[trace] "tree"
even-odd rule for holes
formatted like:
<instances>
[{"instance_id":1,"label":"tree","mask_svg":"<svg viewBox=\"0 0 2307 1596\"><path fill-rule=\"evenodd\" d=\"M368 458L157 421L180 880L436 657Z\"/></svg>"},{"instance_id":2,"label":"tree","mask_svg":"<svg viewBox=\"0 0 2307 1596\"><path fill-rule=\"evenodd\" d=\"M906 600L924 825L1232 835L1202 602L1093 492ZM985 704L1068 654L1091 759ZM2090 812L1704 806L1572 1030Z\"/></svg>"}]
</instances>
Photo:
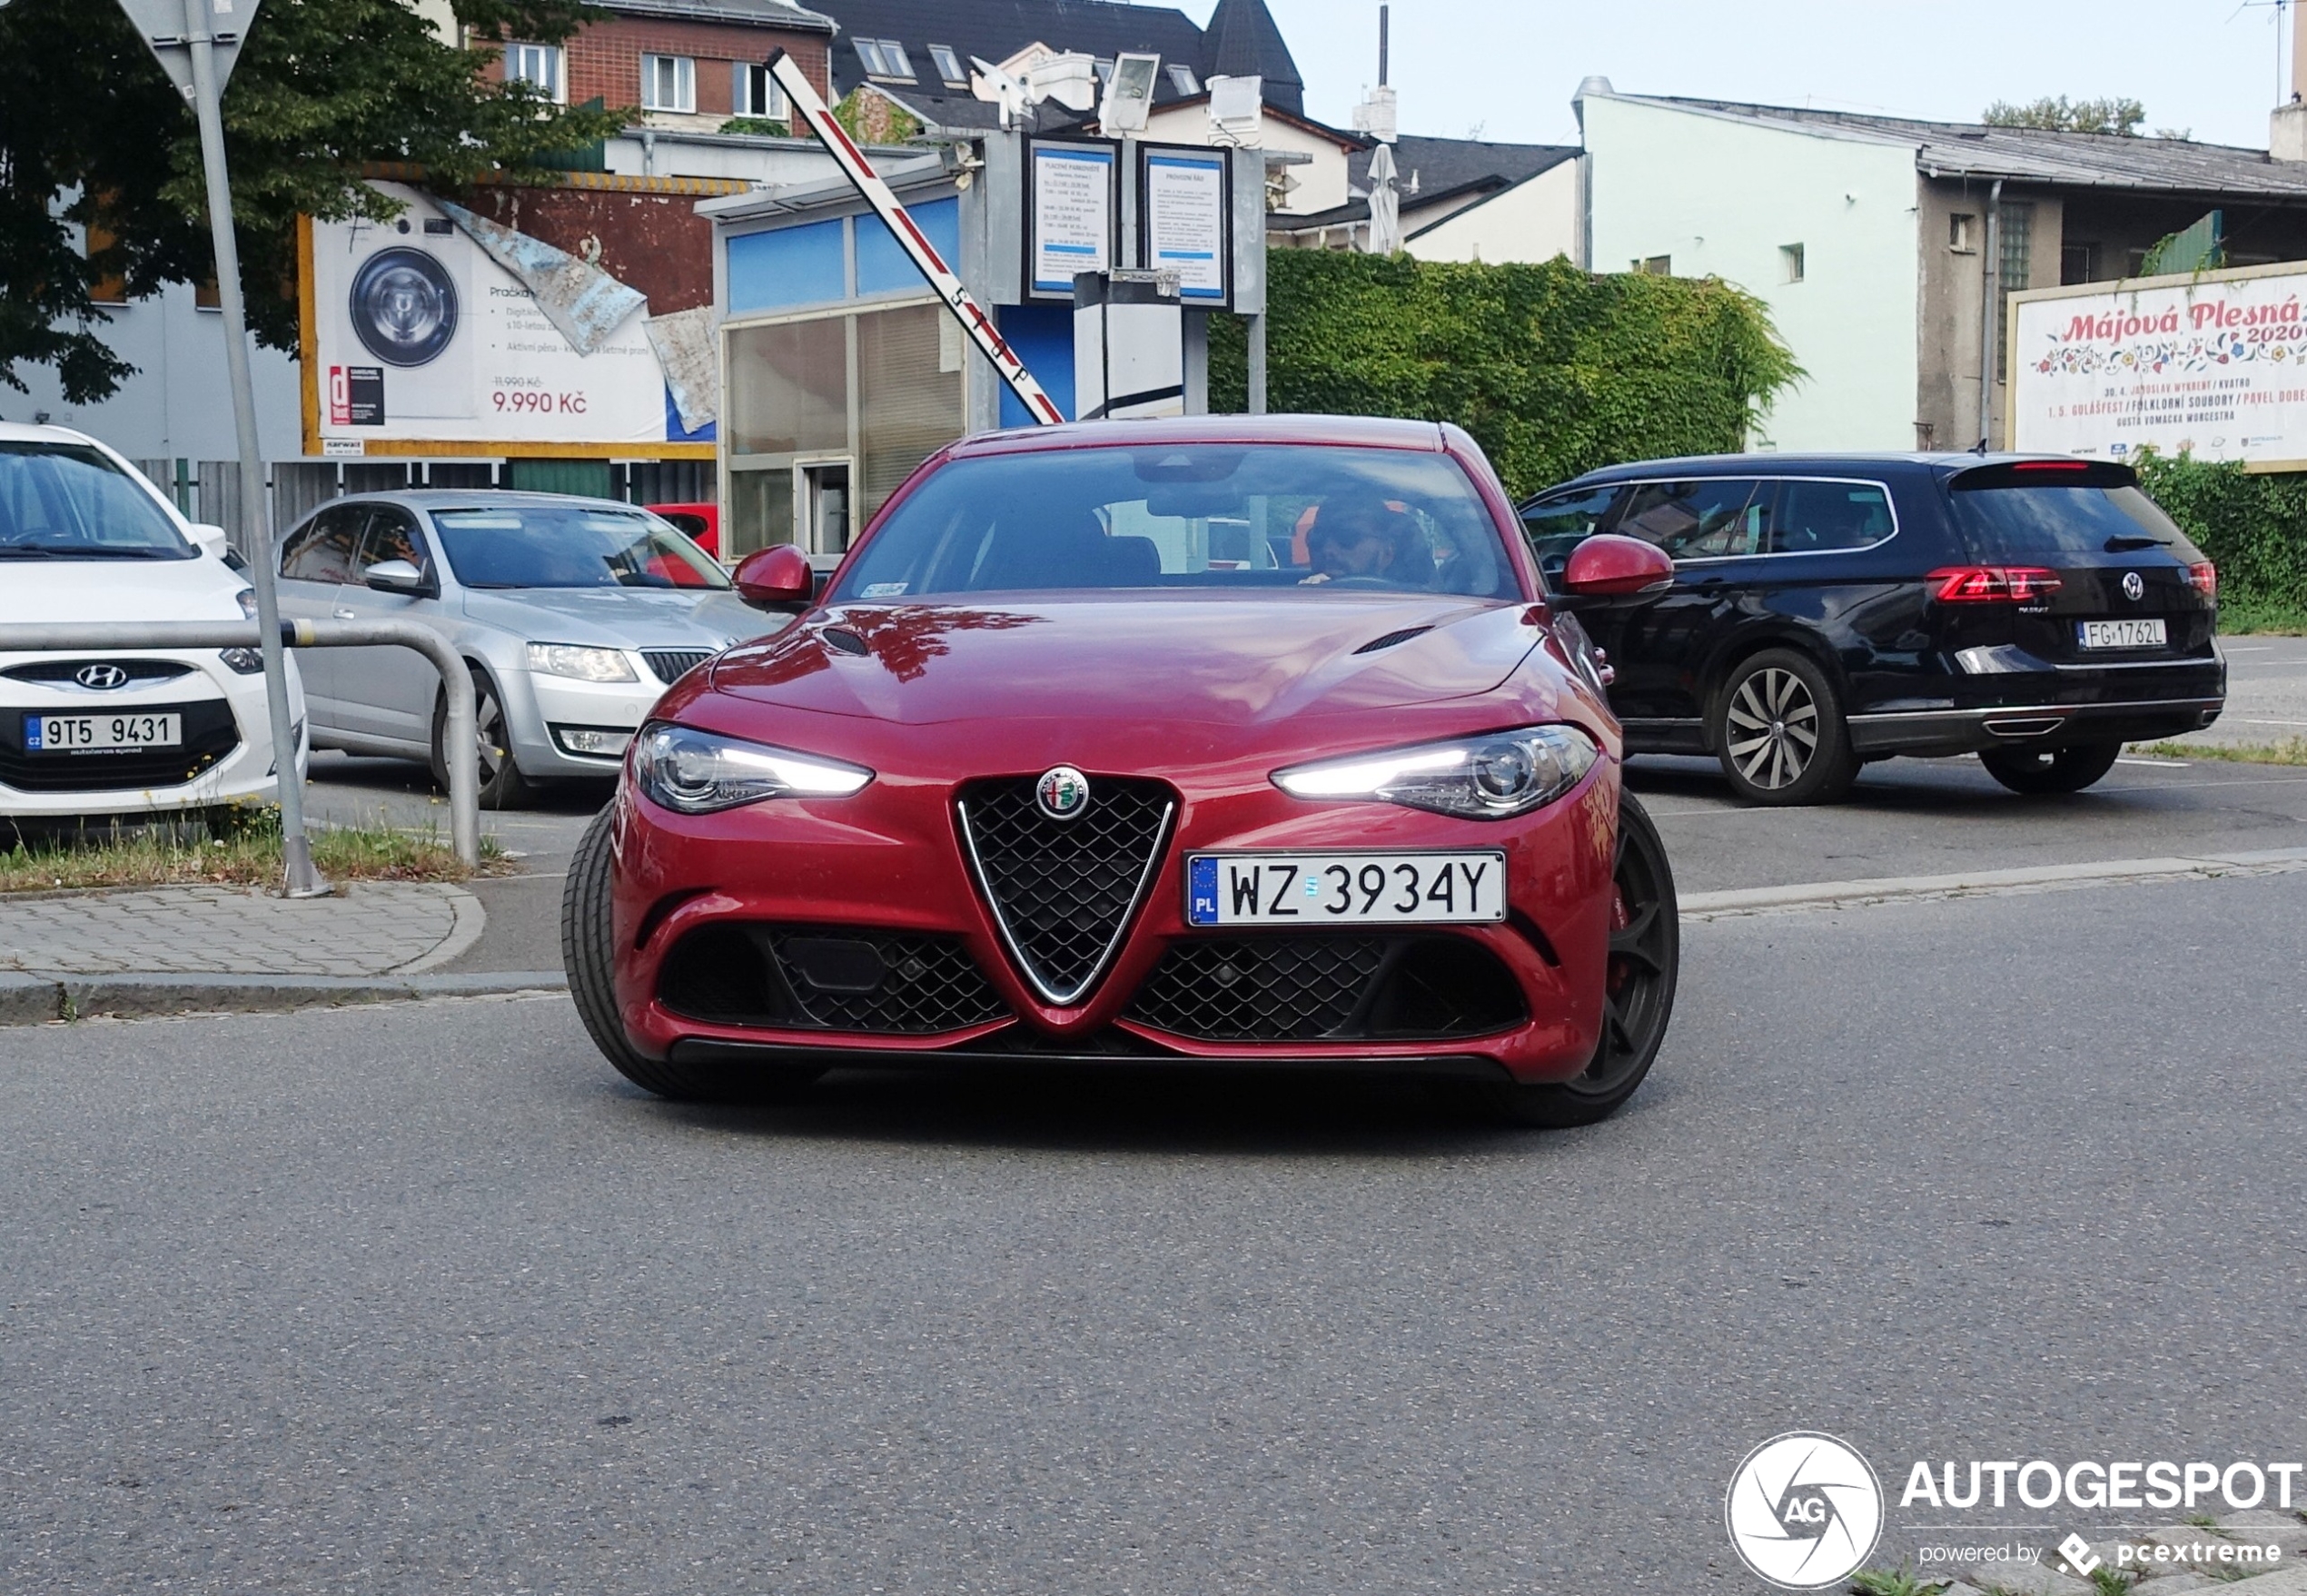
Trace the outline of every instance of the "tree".
<instances>
[{"instance_id":1,"label":"tree","mask_svg":"<svg viewBox=\"0 0 2307 1596\"><path fill-rule=\"evenodd\" d=\"M213 270L194 117L113 0L17 0L0 10L0 60L19 64L0 100L0 382L24 392L19 365L53 365L69 402L88 403L109 395L134 370L109 347L94 289L111 280L134 300L172 283L211 281ZM397 208L361 180L364 163L400 162L425 168L429 183L451 191L490 172L546 182L540 159L597 141L624 124L629 113L556 106L527 84L489 83L482 71L496 52L448 43L401 0L264 0L222 103L249 322L262 343L294 348L295 218L388 220ZM512 38L558 44L598 15L578 0L452 0L457 18L484 47Z\"/></svg>"},{"instance_id":2,"label":"tree","mask_svg":"<svg viewBox=\"0 0 2307 1596\"><path fill-rule=\"evenodd\" d=\"M1981 119L1988 125L2109 134L2135 138L2145 114L2140 101L2125 98L2070 101L2064 95L2054 98L2045 97L2020 106L1998 101L1987 107Z\"/></svg>"}]
</instances>

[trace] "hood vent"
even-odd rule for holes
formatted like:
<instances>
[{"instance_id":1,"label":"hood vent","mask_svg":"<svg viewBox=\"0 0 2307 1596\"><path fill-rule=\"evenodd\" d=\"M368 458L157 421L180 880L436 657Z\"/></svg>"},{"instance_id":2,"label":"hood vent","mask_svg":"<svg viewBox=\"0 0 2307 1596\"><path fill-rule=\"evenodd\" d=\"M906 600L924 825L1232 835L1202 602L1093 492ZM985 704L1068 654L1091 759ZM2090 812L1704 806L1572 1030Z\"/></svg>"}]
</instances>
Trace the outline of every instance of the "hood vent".
<instances>
[{"instance_id":1,"label":"hood vent","mask_svg":"<svg viewBox=\"0 0 2307 1596\"><path fill-rule=\"evenodd\" d=\"M1034 994L1052 1006L1071 1006L1082 1001L1106 970L1150 887L1168 838L1177 803L1173 789L1158 780L1091 776L1087 806L1073 816L1058 819L1045 813L1035 798L1036 778L1009 778L976 783L963 791L955 808L965 854L1012 961Z\"/></svg>"},{"instance_id":2,"label":"hood vent","mask_svg":"<svg viewBox=\"0 0 2307 1596\"><path fill-rule=\"evenodd\" d=\"M1383 650L1411 640L1432 629L1431 625L1420 625L1387 633L1364 644L1353 650L1356 655L1370 654Z\"/></svg>"},{"instance_id":3,"label":"hood vent","mask_svg":"<svg viewBox=\"0 0 2307 1596\"><path fill-rule=\"evenodd\" d=\"M869 652L869 648L863 637L852 630L837 627L824 627L818 634L825 643L836 649L855 656L864 656Z\"/></svg>"}]
</instances>

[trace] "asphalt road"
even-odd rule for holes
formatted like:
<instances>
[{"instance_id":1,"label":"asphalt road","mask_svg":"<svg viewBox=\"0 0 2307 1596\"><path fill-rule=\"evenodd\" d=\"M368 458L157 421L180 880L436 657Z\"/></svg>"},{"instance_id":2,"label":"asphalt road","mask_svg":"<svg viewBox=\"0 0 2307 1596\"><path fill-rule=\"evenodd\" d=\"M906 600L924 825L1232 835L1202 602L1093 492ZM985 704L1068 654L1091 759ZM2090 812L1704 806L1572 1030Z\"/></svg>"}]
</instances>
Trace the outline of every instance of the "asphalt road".
<instances>
[{"instance_id":1,"label":"asphalt road","mask_svg":"<svg viewBox=\"0 0 2307 1596\"><path fill-rule=\"evenodd\" d=\"M2307 1453L2307 1257L2297 1188L2307 873L1876 907L1691 925L1679 1014L1655 1077L1617 1121L1569 1135L1485 1129L1405 1089L1166 1079L838 1077L806 1106L749 1112L665 1106L623 1087L592 1054L560 1000L473 1001L306 1016L83 1025L11 1033L0 1058L10 1122L0 1173L0 1590L35 1591L1094 1592L1751 1591L1719 1529L1724 1482L1750 1446L1794 1427L1844 1435L1896 1481L1910 1458L2299 1458Z\"/></svg>"}]
</instances>

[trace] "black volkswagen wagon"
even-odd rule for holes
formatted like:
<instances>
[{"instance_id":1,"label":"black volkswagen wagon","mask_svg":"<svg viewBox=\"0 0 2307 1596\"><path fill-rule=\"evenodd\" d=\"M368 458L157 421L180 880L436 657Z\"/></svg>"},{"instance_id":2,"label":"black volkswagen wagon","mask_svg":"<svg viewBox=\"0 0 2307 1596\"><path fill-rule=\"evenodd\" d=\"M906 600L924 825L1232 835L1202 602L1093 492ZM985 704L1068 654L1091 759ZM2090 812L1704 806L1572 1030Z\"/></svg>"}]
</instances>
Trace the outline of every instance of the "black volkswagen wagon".
<instances>
[{"instance_id":1,"label":"black volkswagen wagon","mask_svg":"<svg viewBox=\"0 0 2307 1596\"><path fill-rule=\"evenodd\" d=\"M1570 550L1597 532L1631 536L1661 547L1675 561L1672 583L1631 595L1557 597L1578 615L1616 673L1609 692L1632 752L1713 754L1742 798L1768 805L1827 801L1846 791L1862 764L1896 755L1978 754L1995 778L2020 793L2076 792L2107 773L2124 742L2175 735L2211 724L2224 705L2225 665L2213 648L2216 572L2121 464L2063 458L1965 455L1799 456L1767 454L1650 461L1600 470L1531 499L1520 512L1539 562L1558 592Z\"/></svg>"}]
</instances>

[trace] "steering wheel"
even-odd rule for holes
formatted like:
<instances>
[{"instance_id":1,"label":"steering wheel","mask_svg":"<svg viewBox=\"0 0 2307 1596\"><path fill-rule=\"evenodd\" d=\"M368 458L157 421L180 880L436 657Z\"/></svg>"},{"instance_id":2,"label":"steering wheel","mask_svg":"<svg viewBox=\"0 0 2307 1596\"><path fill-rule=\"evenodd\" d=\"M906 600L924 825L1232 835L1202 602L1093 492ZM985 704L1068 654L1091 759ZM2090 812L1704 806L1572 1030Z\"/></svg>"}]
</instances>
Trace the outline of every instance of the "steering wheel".
<instances>
[{"instance_id":1,"label":"steering wheel","mask_svg":"<svg viewBox=\"0 0 2307 1596\"><path fill-rule=\"evenodd\" d=\"M1388 578L1372 575L1350 575L1332 578L1324 585L1332 588L1350 588L1393 590L1404 590L1402 585Z\"/></svg>"}]
</instances>

